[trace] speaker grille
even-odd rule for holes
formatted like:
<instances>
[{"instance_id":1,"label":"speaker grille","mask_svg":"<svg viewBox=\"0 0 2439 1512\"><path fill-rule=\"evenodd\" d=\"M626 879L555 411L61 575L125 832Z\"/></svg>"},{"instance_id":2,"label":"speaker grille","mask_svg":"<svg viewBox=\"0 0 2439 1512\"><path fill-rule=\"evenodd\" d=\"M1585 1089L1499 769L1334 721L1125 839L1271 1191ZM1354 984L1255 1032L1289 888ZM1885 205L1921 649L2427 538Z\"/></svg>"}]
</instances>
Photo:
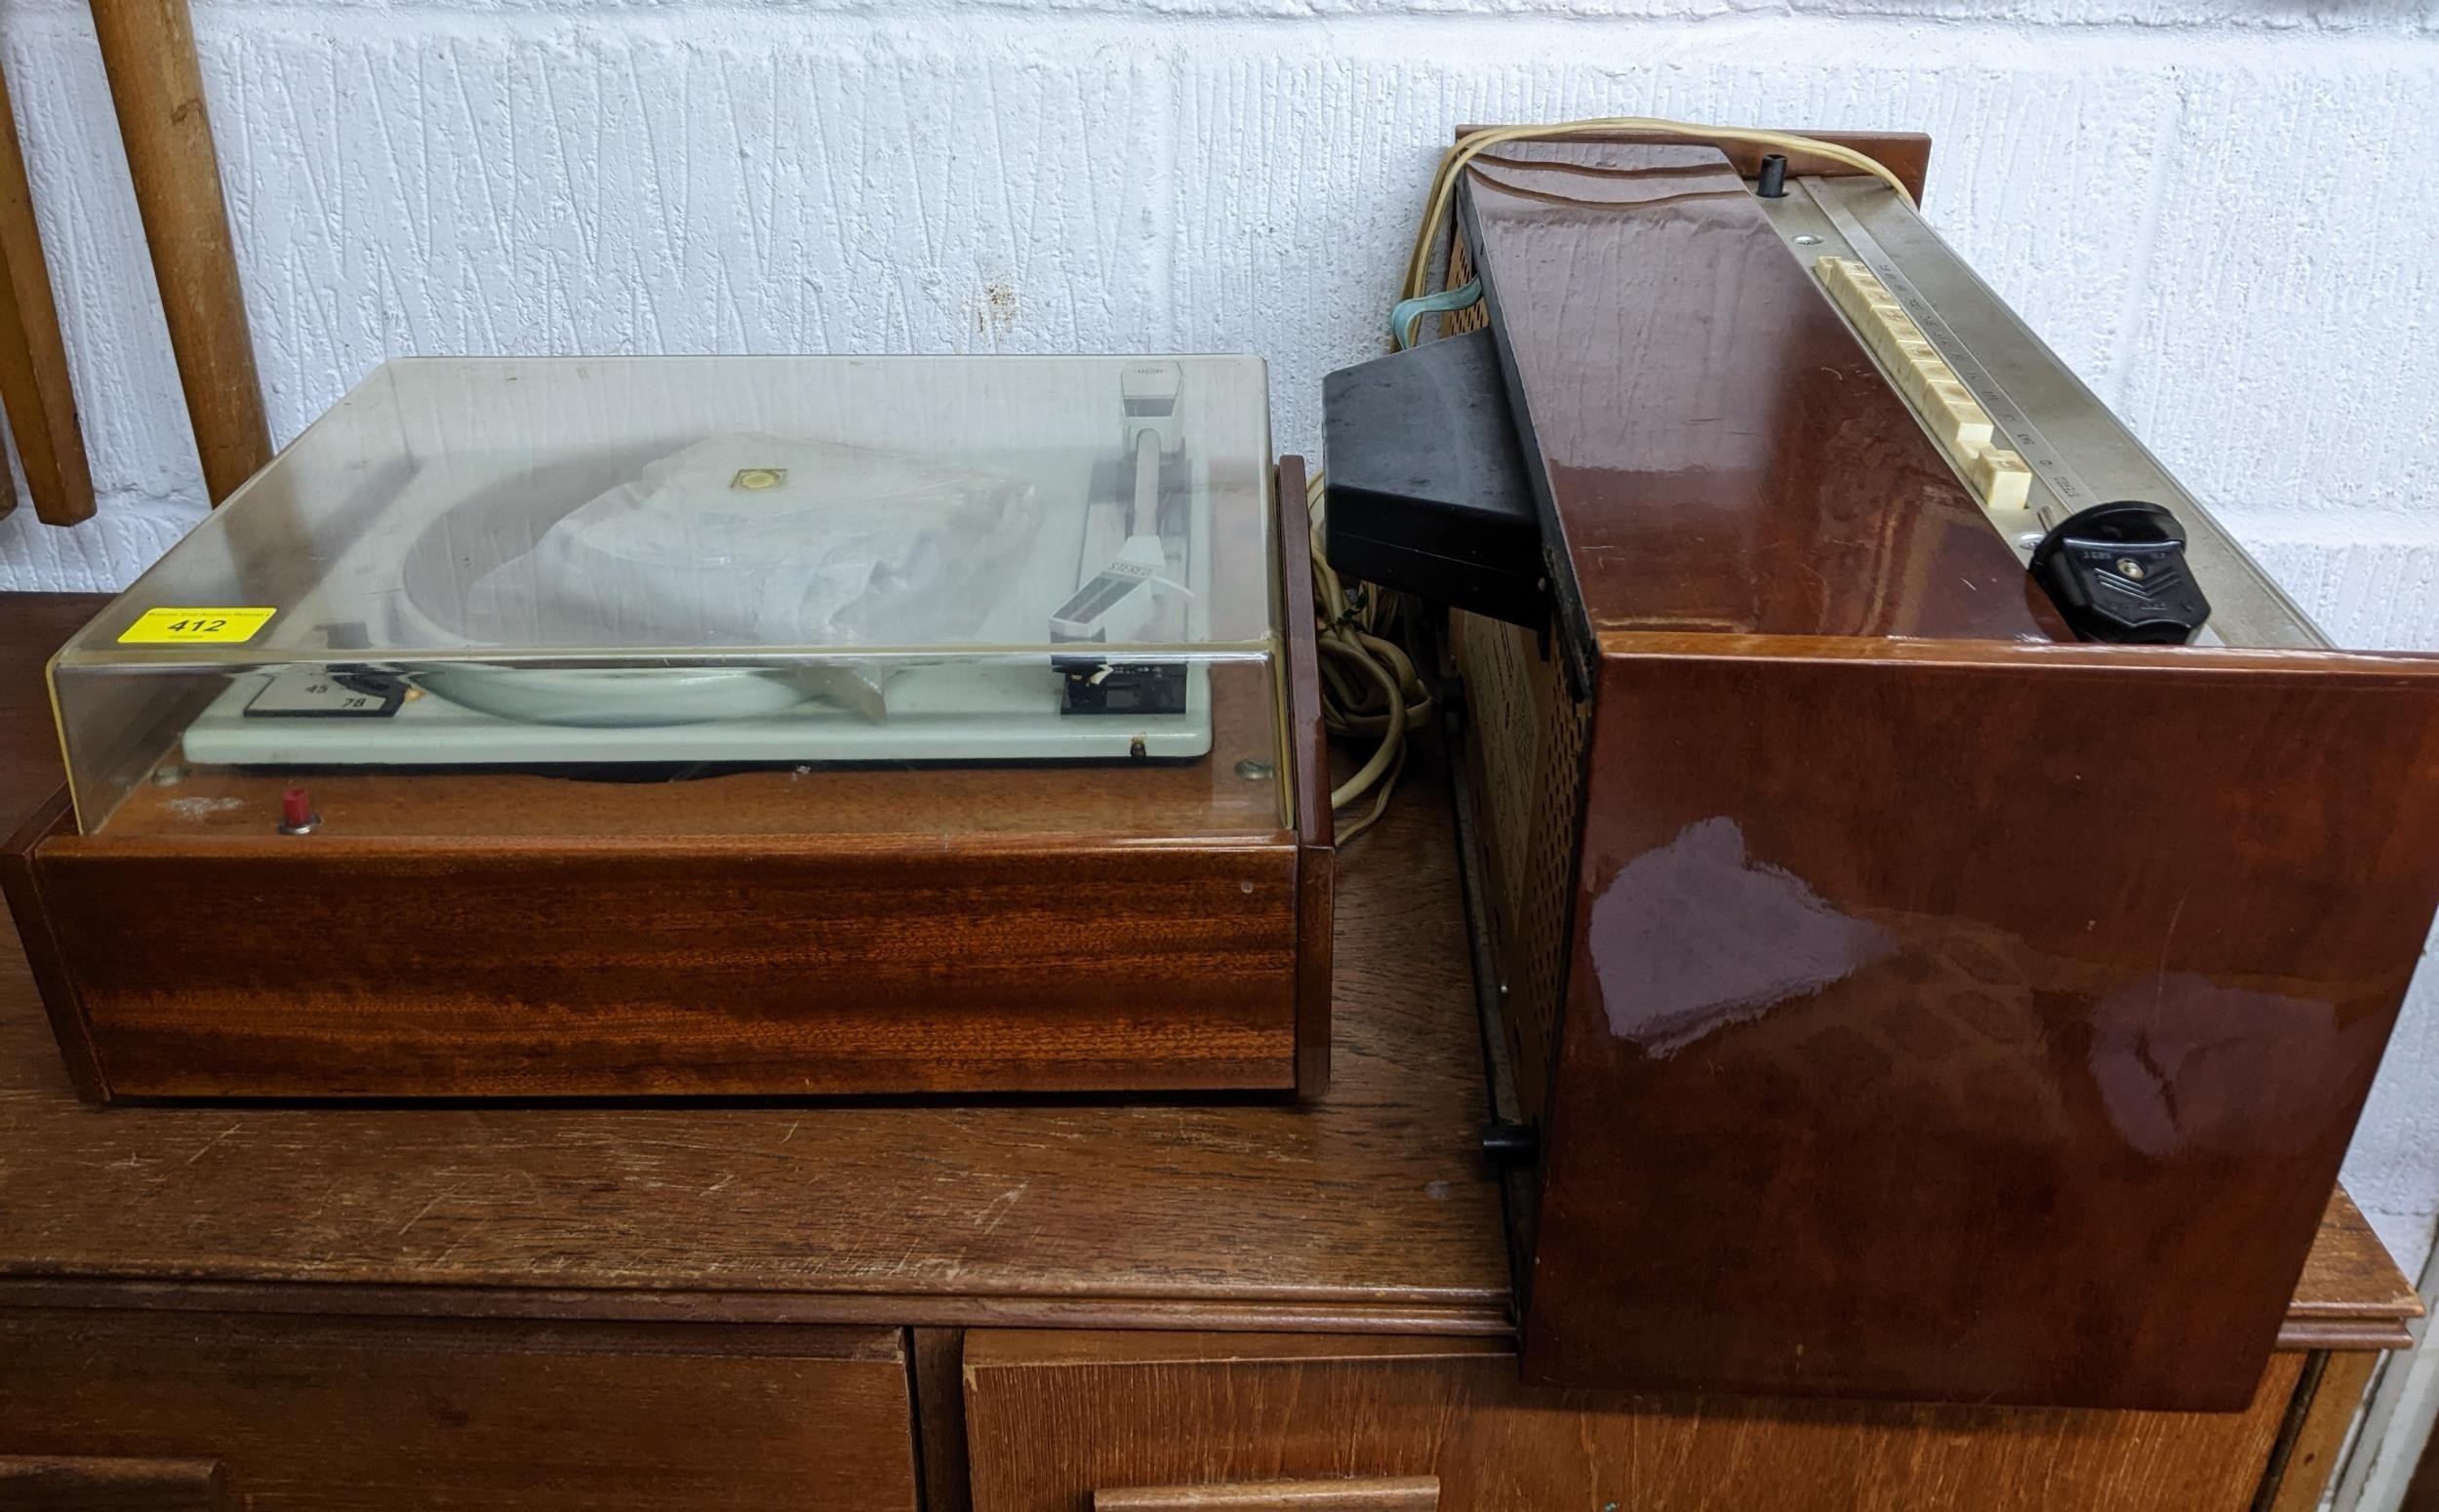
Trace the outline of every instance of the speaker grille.
<instances>
[{"instance_id":1,"label":"speaker grille","mask_svg":"<svg viewBox=\"0 0 2439 1512\"><path fill-rule=\"evenodd\" d=\"M1452 617L1452 648L1467 696L1465 770L1480 850L1483 907L1500 978L1502 1015L1522 1114L1541 1118L1556 1047L1569 958L1589 705L1570 696L1557 659L1541 653L1539 636L1520 627L1459 612Z\"/></svg>"}]
</instances>

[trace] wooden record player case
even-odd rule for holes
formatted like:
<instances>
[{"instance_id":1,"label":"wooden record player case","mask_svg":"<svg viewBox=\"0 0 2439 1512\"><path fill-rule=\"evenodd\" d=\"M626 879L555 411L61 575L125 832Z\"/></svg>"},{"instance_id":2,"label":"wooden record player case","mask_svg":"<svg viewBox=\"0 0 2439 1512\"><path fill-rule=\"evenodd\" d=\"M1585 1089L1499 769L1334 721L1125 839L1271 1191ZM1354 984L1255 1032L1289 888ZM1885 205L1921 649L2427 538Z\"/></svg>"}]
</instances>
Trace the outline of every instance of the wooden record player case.
<instances>
[{"instance_id":1,"label":"wooden record player case","mask_svg":"<svg viewBox=\"0 0 2439 1512\"><path fill-rule=\"evenodd\" d=\"M1274 619L1285 643L1272 662L1215 666L1213 753L1202 763L829 771L756 771L642 786L516 774L316 776L310 789L325 824L292 840L271 833L285 777L229 770L140 784L100 833L78 833L62 791L10 841L0 873L76 1089L87 1098L569 1096L1321 1091L1328 1079L1332 831L1316 671L1302 465L1291 457L1276 468ZM1201 840L1146 839L1180 794L1219 813L1224 832ZM973 816L959 832L909 834L892 816L915 799ZM185 710L155 711L166 767Z\"/></svg>"}]
</instances>

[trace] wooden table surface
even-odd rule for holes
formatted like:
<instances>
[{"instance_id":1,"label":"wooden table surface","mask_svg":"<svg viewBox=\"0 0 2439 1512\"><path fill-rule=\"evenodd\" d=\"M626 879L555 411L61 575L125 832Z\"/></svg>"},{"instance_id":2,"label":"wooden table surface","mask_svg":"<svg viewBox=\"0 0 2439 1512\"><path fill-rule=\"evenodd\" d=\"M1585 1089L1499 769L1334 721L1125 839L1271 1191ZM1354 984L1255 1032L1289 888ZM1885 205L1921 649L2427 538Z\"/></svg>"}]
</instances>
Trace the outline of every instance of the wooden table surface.
<instances>
[{"instance_id":1,"label":"wooden table surface","mask_svg":"<svg viewBox=\"0 0 2439 1512\"><path fill-rule=\"evenodd\" d=\"M73 1097L19 950L0 951L0 1301L152 1298L188 1306L560 1316L1505 1333L1510 1306L1498 1188L1473 1146L1487 1112L1446 790L1428 770L1410 776L1386 821L1340 857L1336 972L1336 1080L1310 1108L1258 1102L397 1107L85 1106ZM2415 1294L2341 1192L2335 1196L2281 1340L2293 1347L2381 1347L2401 1343ZM0 595L0 816L14 824L60 781L41 661L101 601L88 596Z\"/></svg>"}]
</instances>

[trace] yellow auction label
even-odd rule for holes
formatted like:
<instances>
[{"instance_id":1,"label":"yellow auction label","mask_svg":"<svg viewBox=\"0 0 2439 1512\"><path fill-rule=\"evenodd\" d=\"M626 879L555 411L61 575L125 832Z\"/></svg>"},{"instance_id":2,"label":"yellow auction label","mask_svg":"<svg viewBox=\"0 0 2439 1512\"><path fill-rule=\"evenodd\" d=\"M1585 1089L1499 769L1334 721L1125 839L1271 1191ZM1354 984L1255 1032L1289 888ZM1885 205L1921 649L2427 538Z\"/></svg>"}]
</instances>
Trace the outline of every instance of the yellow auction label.
<instances>
[{"instance_id":1,"label":"yellow auction label","mask_svg":"<svg viewBox=\"0 0 2439 1512\"><path fill-rule=\"evenodd\" d=\"M252 639L275 616L275 608L246 607L242 608L157 608L146 611L118 637L118 643L140 645L174 644L242 644Z\"/></svg>"}]
</instances>

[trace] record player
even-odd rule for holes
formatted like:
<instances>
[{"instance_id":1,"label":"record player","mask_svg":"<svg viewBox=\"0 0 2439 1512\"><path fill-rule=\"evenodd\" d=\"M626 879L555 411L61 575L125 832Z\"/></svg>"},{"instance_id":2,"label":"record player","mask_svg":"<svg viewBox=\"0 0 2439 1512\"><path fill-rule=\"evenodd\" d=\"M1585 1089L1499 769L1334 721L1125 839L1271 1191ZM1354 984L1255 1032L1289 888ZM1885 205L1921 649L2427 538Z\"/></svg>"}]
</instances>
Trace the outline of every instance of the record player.
<instances>
[{"instance_id":1,"label":"record player","mask_svg":"<svg viewBox=\"0 0 2439 1512\"><path fill-rule=\"evenodd\" d=\"M69 1063L87 1096L357 1096L1317 1090L1326 1072L1329 852L1300 469L1269 465L1265 375L1256 358L417 359L380 367L70 642L50 668L70 789L10 847L8 889Z\"/></svg>"}]
</instances>

